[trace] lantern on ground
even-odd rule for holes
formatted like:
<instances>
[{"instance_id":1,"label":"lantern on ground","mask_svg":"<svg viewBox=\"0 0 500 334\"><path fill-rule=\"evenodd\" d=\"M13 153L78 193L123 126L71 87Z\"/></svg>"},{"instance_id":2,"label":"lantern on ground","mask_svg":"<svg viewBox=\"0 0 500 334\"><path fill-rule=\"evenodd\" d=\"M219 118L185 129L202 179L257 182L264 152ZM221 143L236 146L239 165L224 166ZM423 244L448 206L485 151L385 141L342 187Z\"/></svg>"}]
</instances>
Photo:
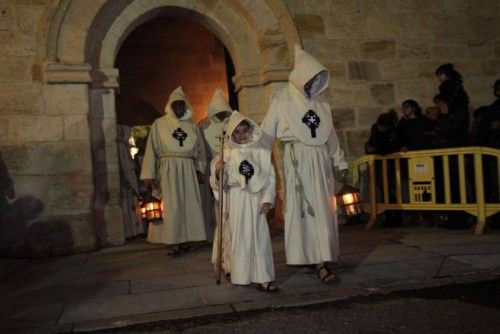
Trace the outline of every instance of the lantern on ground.
<instances>
[{"instance_id":1,"label":"lantern on ground","mask_svg":"<svg viewBox=\"0 0 500 334\"><path fill-rule=\"evenodd\" d=\"M141 204L140 211L141 209L141 218L145 223L160 221L163 219L163 203L156 198L152 196L147 196L149 197L145 198Z\"/></svg>"},{"instance_id":2,"label":"lantern on ground","mask_svg":"<svg viewBox=\"0 0 500 334\"><path fill-rule=\"evenodd\" d=\"M344 183L341 189L336 195L341 208L344 215L347 219L360 216L362 212L360 196L359 189L356 188L346 183Z\"/></svg>"}]
</instances>

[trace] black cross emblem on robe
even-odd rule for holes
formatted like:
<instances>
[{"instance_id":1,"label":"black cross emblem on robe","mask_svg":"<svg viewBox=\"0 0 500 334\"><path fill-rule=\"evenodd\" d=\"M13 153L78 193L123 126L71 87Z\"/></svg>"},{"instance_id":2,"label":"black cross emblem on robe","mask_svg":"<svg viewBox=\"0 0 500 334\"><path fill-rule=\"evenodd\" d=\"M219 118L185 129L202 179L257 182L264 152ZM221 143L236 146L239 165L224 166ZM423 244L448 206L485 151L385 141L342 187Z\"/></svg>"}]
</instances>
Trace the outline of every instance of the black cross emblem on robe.
<instances>
[{"instance_id":1,"label":"black cross emblem on robe","mask_svg":"<svg viewBox=\"0 0 500 334\"><path fill-rule=\"evenodd\" d=\"M185 132L180 128L178 128L173 132L172 137L179 141L179 146L183 146L183 142L187 137L188 136L186 132Z\"/></svg>"},{"instance_id":2,"label":"black cross emblem on robe","mask_svg":"<svg viewBox=\"0 0 500 334\"><path fill-rule=\"evenodd\" d=\"M312 110L308 110L304 115L302 119L302 122L310 129L312 138L316 138L316 130L319 126L320 122L320 119L318 115Z\"/></svg>"},{"instance_id":3,"label":"black cross emblem on robe","mask_svg":"<svg viewBox=\"0 0 500 334\"><path fill-rule=\"evenodd\" d=\"M245 177L246 184L248 184L249 179L254 175L254 169L252 165L246 160L243 160L240 164L239 169L239 173Z\"/></svg>"}]
</instances>

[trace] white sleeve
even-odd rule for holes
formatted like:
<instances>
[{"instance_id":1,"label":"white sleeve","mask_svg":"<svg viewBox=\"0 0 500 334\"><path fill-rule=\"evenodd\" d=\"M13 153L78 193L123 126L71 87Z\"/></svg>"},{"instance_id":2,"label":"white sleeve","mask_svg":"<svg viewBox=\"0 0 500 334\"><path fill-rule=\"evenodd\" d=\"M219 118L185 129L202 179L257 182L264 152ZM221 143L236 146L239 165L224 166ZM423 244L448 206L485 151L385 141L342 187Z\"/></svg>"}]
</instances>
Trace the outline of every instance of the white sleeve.
<instances>
[{"instance_id":1,"label":"white sleeve","mask_svg":"<svg viewBox=\"0 0 500 334\"><path fill-rule=\"evenodd\" d=\"M330 157L333 159L333 163L335 167L339 170L343 170L348 168L348 165L344 157L344 152L340 146L339 140L336 131L334 127L332 127L332 130L329 138L328 139L327 144L329 152Z\"/></svg>"},{"instance_id":2,"label":"white sleeve","mask_svg":"<svg viewBox=\"0 0 500 334\"><path fill-rule=\"evenodd\" d=\"M269 109L260 126L262 130L263 134L262 138L262 142L265 147L271 150L276 136L278 121L278 98L274 95L271 97Z\"/></svg>"},{"instance_id":3,"label":"white sleeve","mask_svg":"<svg viewBox=\"0 0 500 334\"><path fill-rule=\"evenodd\" d=\"M270 203L274 208L276 193L276 180L274 168L271 165L271 167L268 180L262 189L263 194L262 195L261 205L264 203Z\"/></svg>"}]
</instances>

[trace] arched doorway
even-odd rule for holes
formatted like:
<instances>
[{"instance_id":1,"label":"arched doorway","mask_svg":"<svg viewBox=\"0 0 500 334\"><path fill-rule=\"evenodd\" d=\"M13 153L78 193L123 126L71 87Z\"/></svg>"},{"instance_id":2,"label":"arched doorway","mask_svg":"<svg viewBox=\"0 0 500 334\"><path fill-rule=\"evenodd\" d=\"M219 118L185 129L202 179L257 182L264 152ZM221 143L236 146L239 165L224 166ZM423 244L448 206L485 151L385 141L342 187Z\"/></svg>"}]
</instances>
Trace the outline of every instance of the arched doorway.
<instances>
[{"instance_id":1,"label":"arched doorway","mask_svg":"<svg viewBox=\"0 0 500 334\"><path fill-rule=\"evenodd\" d=\"M238 97L239 110L260 121L265 112L269 95L287 81L292 62L293 45L300 42L297 31L290 16L282 2L278 0L234 1L163 0L151 1L123 0L110 0L103 2L85 2L77 0L68 0L60 3L52 16L52 21L48 34L46 54L47 63L44 67L44 82L49 85L59 85L58 94L69 94L70 90L63 87L78 84L86 88L68 98L88 100L88 113L90 148L89 153L92 159L92 167L94 195L90 202L92 217L89 221L89 231L95 231L101 246L124 243L124 234L120 201L120 181L117 144L115 95L120 89L119 72L115 65L117 55L126 38L139 26L158 17L187 18L200 24L212 33L222 42L234 62L235 75L231 79Z\"/></svg>"},{"instance_id":2,"label":"arched doorway","mask_svg":"<svg viewBox=\"0 0 500 334\"><path fill-rule=\"evenodd\" d=\"M182 86L193 107L193 122L198 123L207 116L207 107L216 88L223 89L227 100L228 96L236 109L237 103L237 96L229 79L234 75L234 66L230 57L224 46L213 34L200 24L187 18L158 17L149 21L138 27L128 36L121 46L116 59L116 66L120 74L120 87L116 94L116 116L118 127L118 136L133 137L120 139L121 194L125 237L129 238L141 234L146 227L139 222L133 208L139 206L136 193L140 187L135 187L135 180L139 176L141 157L130 160L130 155L144 152L146 130L155 119L164 115L164 107L170 93L178 86ZM135 166L135 174L131 171ZM133 187L130 178L134 183Z\"/></svg>"}]
</instances>

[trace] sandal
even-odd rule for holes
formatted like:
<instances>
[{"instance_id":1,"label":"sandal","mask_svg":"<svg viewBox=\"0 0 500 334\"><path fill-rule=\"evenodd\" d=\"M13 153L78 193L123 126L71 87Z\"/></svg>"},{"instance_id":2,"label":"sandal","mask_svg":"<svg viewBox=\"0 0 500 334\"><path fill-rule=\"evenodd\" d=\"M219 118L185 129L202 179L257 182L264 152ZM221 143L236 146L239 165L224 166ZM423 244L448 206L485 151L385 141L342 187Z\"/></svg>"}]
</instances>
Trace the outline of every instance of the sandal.
<instances>
[{"instance_id":1,"label":"sandal","mask_svg":"<svg viewBox=\"0 0 500 334\"><path fill-rule=\"evenodd\" d=\"M179 250L185 252L194 252L195 250L195 248L190 246L187 244L181 244Z\"/></svg>"},{"instance_id":2,"label":"sandal","mask_svg":"<svg viewBox=\"0 0 500 334\"><path fill-rule=\"evenodd\" d=\"M176 246L178 247L173 246L167 253L168 256L172 256L179 255L181 251L180 247Z\"/></svg>"},{"instance_id":3,"label":"sandal","mask_svg":"<svg viewBox=\"0 0 500 334\"><path fill-rule=\"evenodd\" d=\"M268 282L266 283L261 283L257 284L257 290L270 293L278 292L279 290L279 288L272 282Z\"/></svg>"},{"instance_id":4,"label":"sandal","mask_svg":"<svg viewBox=\"0 0 500 334\"><path fill-rule=\"evenodd\" d=\"M332 273L331 272L325 264L324 264L318 268L317 271L317 276L322 282L327 284L330 283L334 282L336 280L336 276ZM324 274L322 275L321 273L323 272Z\"/></svg>"}]
</instances>

